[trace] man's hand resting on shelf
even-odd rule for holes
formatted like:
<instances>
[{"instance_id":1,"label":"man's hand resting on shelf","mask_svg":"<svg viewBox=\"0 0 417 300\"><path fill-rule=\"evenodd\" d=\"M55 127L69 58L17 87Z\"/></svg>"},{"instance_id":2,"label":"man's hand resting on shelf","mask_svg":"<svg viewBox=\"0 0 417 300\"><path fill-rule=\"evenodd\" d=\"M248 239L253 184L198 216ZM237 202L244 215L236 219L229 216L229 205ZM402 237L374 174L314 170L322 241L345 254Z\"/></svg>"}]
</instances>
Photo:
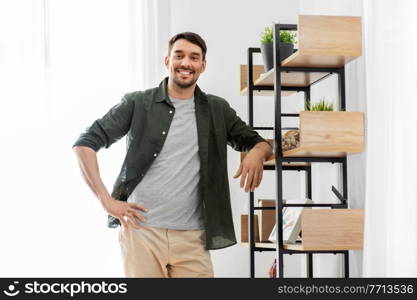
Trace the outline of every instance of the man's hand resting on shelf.
<instances>
[{"instance_id":1,"label":"man's hand resting on shelf","mask_svg":"<svg viewBox=\"0 0 417 300\"><path fill-rule=\"evenodd\" d=\"M263 165L264 161L272 155L272 147L266 142L261 142L257 144L250 150L241 163L239 168L233 178L241 177L240 182L240 187L243 188L244 187L245 192L254 191L260 184L262 179L263 173Z\"/></svg>"}]
</instances>

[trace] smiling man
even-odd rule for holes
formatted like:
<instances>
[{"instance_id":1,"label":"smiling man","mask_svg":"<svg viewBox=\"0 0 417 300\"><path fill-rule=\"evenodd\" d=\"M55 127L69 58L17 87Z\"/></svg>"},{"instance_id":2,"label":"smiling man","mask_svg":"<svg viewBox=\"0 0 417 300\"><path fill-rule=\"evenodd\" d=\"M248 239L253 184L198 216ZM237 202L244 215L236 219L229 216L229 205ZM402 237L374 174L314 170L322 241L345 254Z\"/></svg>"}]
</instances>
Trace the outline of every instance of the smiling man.
<instances>
[{"instance_id":1,"label":"smiling man","mask_svg":"<svg viewBox=\"0 0 417 300\"><path fill-rule=\"evenodd\" d=\"M249 151L233 178L240 178L240 185L247 192L258 187L262 179L263 163L272 153L271 146L239 118L225 99L202 92L196 83L200 75L206 68L206 44L198 34L184 31L170 39L165 65L170 74L155 88L126 94L118 104L113 107L101 118L96 120L78 139L73 146L84 179L108 214L108 227L120 226L119 238L126 277L213 277L213 270L209 250L224 248L236 244L231 207L227 168L227 144L239 151ZM100 177L96 153L103 147L107 148L127 134L127 154L110 196Z\"/></svg>"}]
</instances>

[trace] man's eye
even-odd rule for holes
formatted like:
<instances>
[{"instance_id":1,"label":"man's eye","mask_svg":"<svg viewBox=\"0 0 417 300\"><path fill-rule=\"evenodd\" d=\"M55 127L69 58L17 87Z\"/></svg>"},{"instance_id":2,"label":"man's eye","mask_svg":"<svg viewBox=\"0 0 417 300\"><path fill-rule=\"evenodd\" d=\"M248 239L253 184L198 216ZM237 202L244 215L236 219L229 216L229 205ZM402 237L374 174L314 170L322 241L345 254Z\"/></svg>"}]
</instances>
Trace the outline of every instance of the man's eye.
<instances>
[{"instance_id":1,"label":"man's eye","mask_svg":"<svg viewBox=\"0 0 417 300\"><path fill-rule=\"evenodd\" d=\"M198 57L192 57L192 60L197 61L198 59Z\"/></svg>"},{"instance_id":2,"label":"man's eye","mask_svg":"<svg viewBox=\"0 0 417 300\"><path fill-rule=\"evenodd\" d=\"M183 56L180 55L176 55L175 58L179 59Z\"/></svg>"}]
</instances>

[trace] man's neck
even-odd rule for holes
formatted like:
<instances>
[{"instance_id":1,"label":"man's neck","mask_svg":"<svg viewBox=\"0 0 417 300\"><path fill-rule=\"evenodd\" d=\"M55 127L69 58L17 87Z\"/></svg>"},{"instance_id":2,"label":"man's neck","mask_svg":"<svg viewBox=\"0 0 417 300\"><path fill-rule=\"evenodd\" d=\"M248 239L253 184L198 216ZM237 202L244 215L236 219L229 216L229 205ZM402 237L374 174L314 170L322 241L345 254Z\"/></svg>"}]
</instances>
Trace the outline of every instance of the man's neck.
<instances>
[{"instance_id":1,"label":"man's neck","mask_svg":"<svg viewBox=\"0 0 417 300\"><path fill-rule=\"evenodd\" d=\"M167 90L169 96L176 99L189 99L193 97L194 95L195 88L196 84L195 84L188 88L184 88L178 87L169 77L168 81L168 85Z\"/></svg>"}]
</instances>

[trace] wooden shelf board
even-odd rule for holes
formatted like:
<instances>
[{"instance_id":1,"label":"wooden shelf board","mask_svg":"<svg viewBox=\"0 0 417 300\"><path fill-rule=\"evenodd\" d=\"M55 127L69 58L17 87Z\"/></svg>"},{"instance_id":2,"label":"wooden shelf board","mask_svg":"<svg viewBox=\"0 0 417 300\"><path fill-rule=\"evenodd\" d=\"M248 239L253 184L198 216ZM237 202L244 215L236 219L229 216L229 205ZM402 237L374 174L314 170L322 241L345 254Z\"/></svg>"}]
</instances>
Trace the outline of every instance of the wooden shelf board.
<instances>
[{"instance_id":1,"label":"wooden shelf board","mask_svg":"<svg viewBox=\"0 0 417 300\"><path fill-rule=\"evenodd\" d=\"M256 96L272 96L274 95L274 91L263 90L259 91L258 90L254 90L253 95ZM290 91L282 91L281 94L283 96L289 96L295 93L296 92ZM246 87L240 91L240 95L243 96L247 96L247 87Z\"/></svg>"},{"instance_id":2,"label":"wooden shelf board","mask_svg":"<svg viewBox=\"0 0 417 300\"><path fill-rule=\"evenodd\" d=\"M247 65L240 65L240 95L242 96L246 96L247 94ZM254 65L253 68L253 77L255 80L260 77L260 76L264 71L264 66L262 65ZM260 91L254 90L254 95L257 96L271 96L275 95L273 90L267 91L269 90L264 90ZM282 91L281 94L283 96L289 96L296 92L292 91ZM273 86L273 82L269 86Z\"/></svg>"},{"instance_id":3,"label":"wooden shelf board","mask_svg":"<svg viewBox=\"0 0 417 300\"><path fill-rule=\"evenodd\" d=\"M302 162L283 162L283 166L295 166L299 167L299 166L303 167L306 166L310 166L311 164L312 163ZM264 166L275 166L275 158L271 159L273 160L269 160L265 162L264 161Z\"/></svg>"},{"instance_id":4,"label":"wooden shelf board","mask_svg":"<svg viewBox=\"0 0 417 300\"><path fill-rule=\"evenodd\" d=\"M299 251L334 251L355 250L362 250L362 248L354 248L340 247L332 245L319 247L306 247L301 243L296 243L294 244L284 244L284 249L286 250ZM276 249L276 244L271 242L255 242L255 247L261 248ZM246 242L240 243L244 246L246 246L250 245Z\"/></svg>"},{"instance_id":5,"label":"wooden shelf board","mask_svg":"<svg viewBox=\"0 0 417 300\"><path fill-rule=\"evenodd\" d=\"M312 163L304 162L283 162L282 166L310 166L311 164ZM273 154L274 155L270 156L268 160L264 162L264 166L275 166L275 155ZM248 152L241 152L241 161L243 160L247 153Z\"/></svg>"},{"instance_id":6,"label":"wooden shelf board","mask_svg":"<svg viewBox=\"0 0 417 300\"><path fill-rule=\"evenodd\" d=\"M284 244L284 249L286 250L299 251L335 251L354 250L362 250L362 248L351 247L330 245L326 246L314 247L307 247L305 246L301 243L297 243L293 244Z\"/></svg>"},{"instance_id":7,"label":"wooden shelf board","mask_svg":"<svg viewBox=\"0 0 417 300\"><path fill-rule=\"evenodd\" d=\"M323 149L315 148L299 147L294 149L283 152L283 157L343 157L347 156L347 152L344 152L340 150L336 150L323 147L321 148Z\"/></svg>"},{"instance_id":8,"label":"wooden shelf board","mask_svg":"<svg viewBox=\"0 0 417 300\"><path fill-rule=\"evenodd\" d=\"M306 87L319 80L323 78L329 74L328 72L286 72L281 72L281 86L286 87ZM275 70L271 68L268 72L259 74L259 76L254 82L254 86L274 86L274 78Z\"/></svg>"},{"instance_id":9,"label":"wooden shelf board","mask_svg":"<svg viewBox=\"0 0 417 300\"><path fill-rule=\"evenodd\" d=\"M333 54L327 52L321 51L316 51L302 50L300 49L287 58L281 62L281 66L286 67L297 67L320 68L339 68L343 66L358 57L356 56L348 56Z\"/></svg>"},{"instance_id":10,"label":"wooden shelf board","mask_svg":"<svg viewBox=\"0 0 417 300\"><path fill-rule=\"evenodd\" d=\"M272 249L276 249L276 244L271 242L256 242L255 245L255 247L266 248ZM241 242L242 245L246 246L250 245L246 242Z\"/></svg>"}]
</instances>

